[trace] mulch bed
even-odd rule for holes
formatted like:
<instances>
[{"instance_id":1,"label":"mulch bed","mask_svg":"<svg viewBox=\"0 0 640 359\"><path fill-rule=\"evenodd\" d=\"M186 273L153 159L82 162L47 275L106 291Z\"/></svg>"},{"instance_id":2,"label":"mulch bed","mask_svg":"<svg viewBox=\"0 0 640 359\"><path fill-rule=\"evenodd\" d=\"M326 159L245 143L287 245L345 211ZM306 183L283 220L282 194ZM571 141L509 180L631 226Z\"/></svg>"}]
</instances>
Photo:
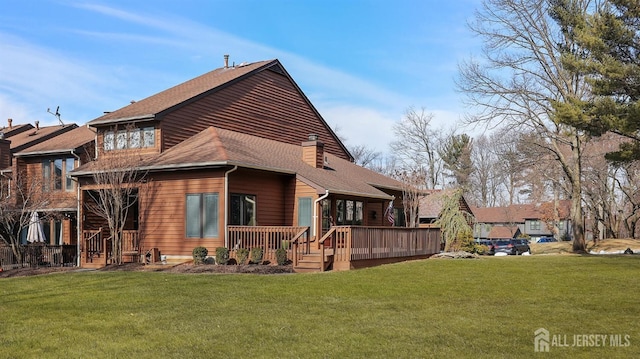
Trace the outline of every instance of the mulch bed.
<instances>
[{"instance_id":1,"label":"mulch bed","mask_svg":"<svg viewBox=\"0 0 640 359\"><path fill-rule=\"evenodd\" d=\"M291 265L280 266L276 265L194 265L190 263L175 265L145 265L137 263L128 263L118 266L112 265L96 270L99 271L134 271L157 272L182 273L203 274L208 273L212 274L219 273L223 274L236 273L263 274L279 274L294 273L293 269ZM38 268L24 268L7 270L0 272L0 278L28 276L73 271L84 270L76 267L40 267Z\"/></svg>"}]
</instances>

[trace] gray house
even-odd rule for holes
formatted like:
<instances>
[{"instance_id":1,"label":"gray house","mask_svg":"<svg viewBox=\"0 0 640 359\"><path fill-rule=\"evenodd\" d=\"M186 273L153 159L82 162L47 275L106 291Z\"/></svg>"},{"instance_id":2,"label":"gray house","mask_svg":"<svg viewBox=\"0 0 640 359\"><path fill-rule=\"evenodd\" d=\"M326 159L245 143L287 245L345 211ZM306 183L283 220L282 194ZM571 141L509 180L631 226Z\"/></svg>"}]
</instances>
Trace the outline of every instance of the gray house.
<instances>
[{"instance_id":1,"label":"gray house","mask_svg":"<svg viewBox=\"0 0 640 359\"><path fill-rule=\"evenodd\" d=\"M502 207L472 208L476 221L474 228L474 236L477 240L498 239L496 235L503 239L508 231L512 238L523 235L529 236L533 242L542 237L553 237L559 240L571 240L570 201L563 200L556 202L549 202L538 204L521 204Z\"/></svg>"}]
</instances>

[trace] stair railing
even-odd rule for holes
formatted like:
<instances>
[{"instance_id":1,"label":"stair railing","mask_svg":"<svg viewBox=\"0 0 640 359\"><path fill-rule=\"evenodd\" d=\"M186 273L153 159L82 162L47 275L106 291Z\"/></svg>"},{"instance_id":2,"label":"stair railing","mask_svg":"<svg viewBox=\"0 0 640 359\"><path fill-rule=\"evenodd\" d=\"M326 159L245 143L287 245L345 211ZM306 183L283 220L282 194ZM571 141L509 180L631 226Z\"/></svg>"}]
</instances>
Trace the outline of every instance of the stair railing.
<instances>
[{"instance_id":1,"label":"stair railing","mask_svg":"<svg viewBox=\"0 0 640 359\"><path fill-rule=\"evenodd\" d=\"M300 258L302 254L306 254L310 253L310 227L306 227L300 231L291 239L292 247L292 256L293 266L296 267ZM298 247L302 247L302 252L301 254ZM300 240L302 240L302 244L299 244Z\"/></svg>"}]
</instances>

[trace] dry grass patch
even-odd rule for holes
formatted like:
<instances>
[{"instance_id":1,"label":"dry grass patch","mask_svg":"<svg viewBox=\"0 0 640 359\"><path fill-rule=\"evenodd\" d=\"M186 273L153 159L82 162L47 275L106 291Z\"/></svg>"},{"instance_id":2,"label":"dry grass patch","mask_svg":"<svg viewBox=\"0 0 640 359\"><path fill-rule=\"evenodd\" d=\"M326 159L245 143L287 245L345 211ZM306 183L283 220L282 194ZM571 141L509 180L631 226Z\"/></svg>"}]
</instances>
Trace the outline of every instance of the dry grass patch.
<instances>
[{"instance_id":1,"label":"dry grass patch","mask_svg":"<svg viewBox=\"0 0 640 359\"><path fill-rule=\"evenodd\" d=\"M587 242L587 251L595 253L603 252L612 253L622 252L628 248L632 249L636 253L640 254L640 240L634 239L607 239L596 242L590 241ZM555 254L570 255L574 254L572 250L572 242L553 242L549 243L530 243L531 253L535 255L546 254Z\"/></svg>"}]
</instances>

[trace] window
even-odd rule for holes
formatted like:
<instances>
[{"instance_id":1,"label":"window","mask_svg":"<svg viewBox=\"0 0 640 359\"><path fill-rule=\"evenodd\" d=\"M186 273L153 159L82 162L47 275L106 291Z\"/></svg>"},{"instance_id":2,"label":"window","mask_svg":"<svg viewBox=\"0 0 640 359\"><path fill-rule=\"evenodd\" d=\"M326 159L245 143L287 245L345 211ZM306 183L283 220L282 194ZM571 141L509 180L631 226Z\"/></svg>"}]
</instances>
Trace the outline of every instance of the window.
<instances>
[{"instance_id":1,"label":"window","mask_svg":"<svg viewBox=\"0 0 640 359\"><path fill-rule=\"evenodd\" d=\"M72 191L74 187L70 174L70 172L74 169L75 159L71 157L70 158L42 159L42 176L43 190L44 192L55 191L61 191L63 188L67 191Z\"/></svg>"},{"instance_id":2,"label":"window","mask_svg":"<svg viewBox=\"0 0 640 359\"><path fill-rule=\"evenodd\" d=\"M155 146L155 131L154 127L146 127L142 129L143 137L143 147L148 148L156 147Z\"/></svg>"},{"instance_id":3,"label":"window","mask_svg":"<svg viewBox=\"0 0 640 359\"><path fill-rule=\"evenodd\" d=\"M394 208L394 213L395 221L394 226L399 227L406 227L406 221L405 214L403 210L398 208Z\"/></svg>"},{"instance_id":4,"label":"window","mask_svg":"<svg viewBox=\"0 0 640 359\"><path fill-rule=\"evenodd\" d=\"M105 131L103 137L104 143L103 147L105 151L110 151L116 149L120 150L123 149L150 148L155 147L155 127L150 127L138 128L132 127L132 128L115 131Z\"/></svg>"},{"instance_id":5,"label":"window","mask_svg":"<svg viewBox=\"0 0 640 359\"><path fill-rule=\"evenodd\" d=\"M256 195L238 194L231 194L230 203L230 215L229 224L234 225L238 225L253 226L257 225L256 220Z\"/></svg>"},{"instance_id":6,"label":"window","mask_svg":"<svg viewBox=\"0 0 640 359\"><path fill-rule=\"evenodd\" d=\"M345 200L337 199L336 202L337 209L336 210L337 214L337 218L336 225L361 225L363 222L363 202L356 201L350 200Z\"/></svg>"},{"instance_id":7,"label":"window","mask_svg":"<svg viewBox=\"0 0 640 359\"><path fill-rule=\"evenodd\" d=\"M61 190L62 188L62 182L63 160L61 159L55 159L53 163L54 163L54 190Z\"/></svg>"},{"instance_id":8,"label":"window","mask_svg":"<svg viewBox=\"0 0 640 359\"><path fill-rule=\"evenodd\" d=\"M121 130L117 132L116 137L116 149L123 149L127 148L127 131L123 130Z\"/></svg>"},{"instance_id":9,"label":"window","mask_svg":"<svg viewBox=\"0 0 640 359\"><path fill-rule=\"evenodd\" d=\"M321 201L322 211L322 234L326 233L333 224L332 222L331 213L331 202L330 200L325 198Z\"/></svg>"},{"instance_id":10,"label":"window","mask_svg":"<svg viewBox=\"0 0 640 359\"><path fill-rule=\"evenodd\" d=\"M131 131L129 134L129 141L128 148L140 148L141 146L141 135L140 131Z\"/></svg>"},{"instance_id":11,"label":"window","mask_svg":"<svg viewBox=\"0 0 640 359\"><path fill-rule=\"evenodd\" d=\"M109 151L114 149L114 133L113 131L109 131L104 133L104 150Z\"/></svg>"},{"instance_id":12,"label":"window","mask_svg":"<svg viewBox=\"0 0 640 359\"><path fill-rule=\"evenodd\" d=\"M46 192L50 191L51 177L51 161L48 159L46 159L42 161L42 165L43 185L43 191Z\"/></svg>"},{"instance_id":13,"label":"window","mask_svg":"<svg viewBox=\"0 0 640 359\"><path fill-rule=\"evenodd\" d=\"M187 194L186 199L186 238L218 238L218 193L204 193L202 194Z\"/></svg>"},{"instance_id":14,"label":"window","mask_svg":"<svg viewBox=\"0 0 640 359\"><path fill-rule=\"evenodd\" d=\"M531 222L530 220L530 227L529 225L530 230L540 230L540 221L536 220L532 220Z\"/></svg>"},{"instance_id":15,"label":"window","mask_svg":"<svg viewBox=\"0 0 640 359\"><path fill-rule=\"evenodd\" d=\"M310 227L313 231L314 224L312 220L312 197L299 197L298 200L298 226Z\"/></svg>"},{"instance_id":16,"label":"window","mask_svg":"<svg viewBox=\"0 0 640 359\"><path fill-rule=\"evenodd\" d=\"M66 180L65 187L66 191L72 191L73 189L73 181L70 175L70 173L74 168L74 158L67 158L65 161L65 170Z\"/></svg>"}]
</instances>

